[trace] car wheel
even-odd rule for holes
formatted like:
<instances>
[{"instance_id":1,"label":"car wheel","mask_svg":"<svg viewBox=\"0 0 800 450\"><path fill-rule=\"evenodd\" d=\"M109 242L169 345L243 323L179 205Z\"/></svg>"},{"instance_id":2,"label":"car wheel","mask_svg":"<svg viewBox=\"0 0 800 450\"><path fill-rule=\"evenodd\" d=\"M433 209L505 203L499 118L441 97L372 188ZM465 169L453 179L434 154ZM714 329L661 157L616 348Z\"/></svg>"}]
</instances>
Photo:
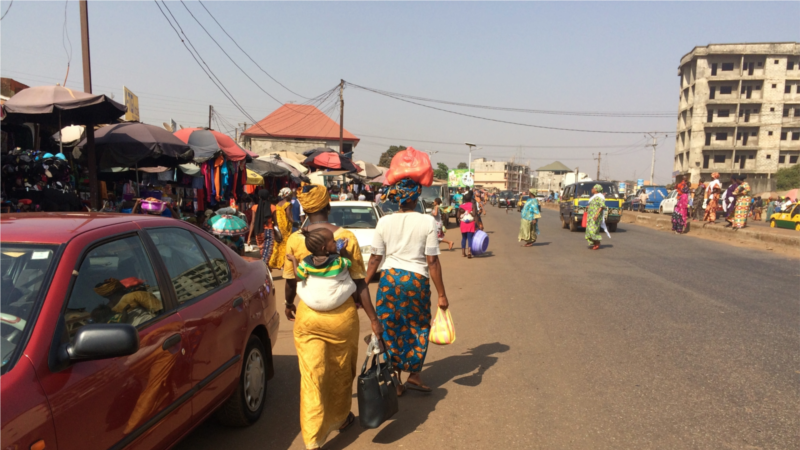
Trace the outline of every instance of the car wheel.
<instances>
[{"instance_id":1,"label":"car wheel","mask_svg":"<svg viewBox=\"0 0 800 450\"><path fill-rule=\"evenodd\" d=\"M617 223L608 223L607 226L608 231L611 232L616 232L617 230Z\"/></svg>"},{"instance_id":2,"label":"car wheel","mask_svg":"<svg viewBox=\"0 0 800 450\"><path fill-rule=\"evenodd\" d=\"M568 224L565 220L563 216L560 216L561 221L562 229L566 229L568 228Z\"/></svg>"},{"instance_id":3,"label":"car wheel","mask_svg":"<svg viewBox=\"0 0 800 450\"><path fill-rule=\"evenodd\" d=\"M571 232L577 232L578 230L578 226L576 222L574 221L572 217L570 217L569 224L569 228Z\"/></svg>"},{"instance_id":4,"label":"car wheel","mask_svg":"<svg viewBox=\"0 0 800 450\"><path fill-rule=\"evenodd\" d=\"M249 426L258 420L263 411L266 397L267 381L267 369L266 352L263 344L257 336L252 335L249 340L245 351L240 378L236 389L233 394L217 412L217 418L225 425L239 427Z\"/></svg>"}]
</instances>

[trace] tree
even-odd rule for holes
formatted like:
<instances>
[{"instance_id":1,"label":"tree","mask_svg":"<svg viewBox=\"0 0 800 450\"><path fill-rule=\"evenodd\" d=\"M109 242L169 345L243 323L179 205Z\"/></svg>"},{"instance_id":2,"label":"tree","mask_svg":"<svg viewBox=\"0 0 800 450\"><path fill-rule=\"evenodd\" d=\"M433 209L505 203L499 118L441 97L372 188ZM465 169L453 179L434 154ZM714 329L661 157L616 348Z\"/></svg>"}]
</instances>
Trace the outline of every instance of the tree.
<instances>
[{"instance_id":1,"label":"tree","mask_svg":"<svg viewBox=\"0 0 800 450\"><path fill-rule=\"evenodd\" d=\"M457 169L467 169L469 168L467 164L463 162L461 162L457 165Z\"/></svg>"},{"instance_id":2,"label":"tree","mask_svg":"<svg viewBox=\"0 0 800 450\"><path fill-rule=\"evenodd\" d=\"M782 191L796 188L800 188L800 164L796 164L796 165L778 170L776 174L777 182L777 190Z\"/></svg>"},{"instance_id":3,"label":"tree","mask_svg":"<svg viewBox=\"0 0 800 450\"><path fill-rule=\"evenodd\" d=\"M442 163L437 163L437 169L434 170L434 177L441 180L446 180L448 177L448 173L449 169L448 166Z\"/></svg>"},{"instance_id":4,"label":"tree","mask_svg":"<svg viewBox=\"0 0 800 450\"><path fill-rule=\"evenodd\" d=\"M390 167L391 161L394 156L399 152L408 148L404 146L399 146L391 145L389 149L381 154L378 165L382 167Z\"/></svg>"}]
</instances>

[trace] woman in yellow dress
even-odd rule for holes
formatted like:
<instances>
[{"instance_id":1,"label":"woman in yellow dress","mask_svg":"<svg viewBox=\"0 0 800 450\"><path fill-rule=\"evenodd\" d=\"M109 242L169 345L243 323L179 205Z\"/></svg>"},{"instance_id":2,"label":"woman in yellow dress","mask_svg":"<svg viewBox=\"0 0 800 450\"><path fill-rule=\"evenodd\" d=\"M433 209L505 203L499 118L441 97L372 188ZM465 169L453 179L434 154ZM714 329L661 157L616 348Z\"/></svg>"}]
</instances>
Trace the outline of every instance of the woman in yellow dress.
<instances>
[{"instance_id":1,"label":"woman in yellow dress","mask_svg":"<svg viewBox=\"0 0 800 450\"><path fill-rule=\"evenodd\" d=\"M320 185L306 185L297 197L308 218L306 230L311 231L321 228L326 228L333 232L335 240L344 244L353 261L349 272L356 285L356 293L342 304L328 311L316 311L303 302L295 305L298 283L292 262L287 260L282 276L286 280L285 297L285 316L294 323L293 331L301 378L300 395L300 422L303 440L307 449L320 449L332 431L343 431L354 423L355 417L351 412L353 382L356 376L358 352L359 324L356 302L361 305L371 322L371 328L376 336L382 336L383 328L376 314L365 278L366 271L358 240L352 232L328 223L330 208L330 198L327 189ZM305 244L305 238L301 232L295 232L286 238L286 252L301 261L311 254Z\"/></svg>"},{"instance_id":2,"label":"woman in yellow dress","mask_svg":"<svg viewBox=\"0 0 800 450\"><path fill-rule=\"evenodd\" d=\"M268 264L269 269L278 269L283 267L286 263L286 254L287 242L292 230L292 225L293 219L290 200L292 193L291 189L287 188L282 188L279 193L280 200L276 206L275 212L273 213L275 226L278 228L282 237L281 243L274 239L273 251Z\"/></svg>"}]
</instances>

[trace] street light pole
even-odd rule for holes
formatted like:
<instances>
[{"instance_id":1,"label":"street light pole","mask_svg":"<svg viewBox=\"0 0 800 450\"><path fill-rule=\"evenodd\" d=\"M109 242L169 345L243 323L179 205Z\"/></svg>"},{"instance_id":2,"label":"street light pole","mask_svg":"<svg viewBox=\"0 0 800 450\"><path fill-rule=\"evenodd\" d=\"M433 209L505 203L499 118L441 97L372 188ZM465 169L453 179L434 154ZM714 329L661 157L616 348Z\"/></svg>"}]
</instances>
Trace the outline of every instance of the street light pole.
<instances>
[{"instance_id":1,"label":"street light pole","mask_svg":"<svg viewBox=\"0 0 800 450\"><path fill-rule=\"evenodd\" d=\"M471 173L472 150L473 152L474 147L476 147L476 144L467 142L465 142L465 146L466 144L469 148L469 160L468 169Z\"/></svg>"},{"instance_id":2,"label":"street light pole","mask_svg":"<svg viewBox=\"0 0 800 450\"><path fill-rule=\"evenodd\" d=\"M99 192L96 151L95 153L94 124L86 124L85 129L86 144L88 164L90 193L90 204L92 209L97 210L100 204L98 197ZM91 94L92 92L91 70L89 36L88 11L87 0L80 0L79 4L80 10L83 72L84 92Z\"/></svg>"}]
</instances>

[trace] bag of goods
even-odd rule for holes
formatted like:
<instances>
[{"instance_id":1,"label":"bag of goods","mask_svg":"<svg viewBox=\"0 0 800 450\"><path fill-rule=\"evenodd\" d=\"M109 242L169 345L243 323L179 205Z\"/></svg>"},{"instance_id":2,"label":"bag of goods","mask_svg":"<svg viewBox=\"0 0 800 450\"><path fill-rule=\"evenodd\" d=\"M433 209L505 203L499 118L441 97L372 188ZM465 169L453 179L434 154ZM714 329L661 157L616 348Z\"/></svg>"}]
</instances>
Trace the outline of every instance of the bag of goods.
<instances>
[{"instance_id":1,"label":"bag of goods","mask_svg":"<svg viewBox=\"0 0 800 450\"><path fill-rule=\"evenodd\" d=\"M141 206L142 210L150 214L161 214L166 207L166 203L153 197L149 197L141 201Z\"/></svg>"},{"instance_id":2,"label":"bag of goods","mask_svg":"<svg viewBox=\"0 0 800 450\"><path fill-rule=\"evenodd\" d=\"M429 342L439 345L446 345L451 344L456 340L456 336L453 322L449 308L445 310L438 309L429 333Z\"/></svg>"},{"instance_id":3,"label":"bag of goods","mask_svg":"<svg viewBox=\"0 0 800 450\"><path fill-rule=\"evenodd\" d=\"M385 174L386 184L392 185L405 178L409 178L423 186L432 186L434 172L428 154L417 150L412 147L408 148L397 153L392 159L389 170Z\"/></svg>"}]
</instances>

